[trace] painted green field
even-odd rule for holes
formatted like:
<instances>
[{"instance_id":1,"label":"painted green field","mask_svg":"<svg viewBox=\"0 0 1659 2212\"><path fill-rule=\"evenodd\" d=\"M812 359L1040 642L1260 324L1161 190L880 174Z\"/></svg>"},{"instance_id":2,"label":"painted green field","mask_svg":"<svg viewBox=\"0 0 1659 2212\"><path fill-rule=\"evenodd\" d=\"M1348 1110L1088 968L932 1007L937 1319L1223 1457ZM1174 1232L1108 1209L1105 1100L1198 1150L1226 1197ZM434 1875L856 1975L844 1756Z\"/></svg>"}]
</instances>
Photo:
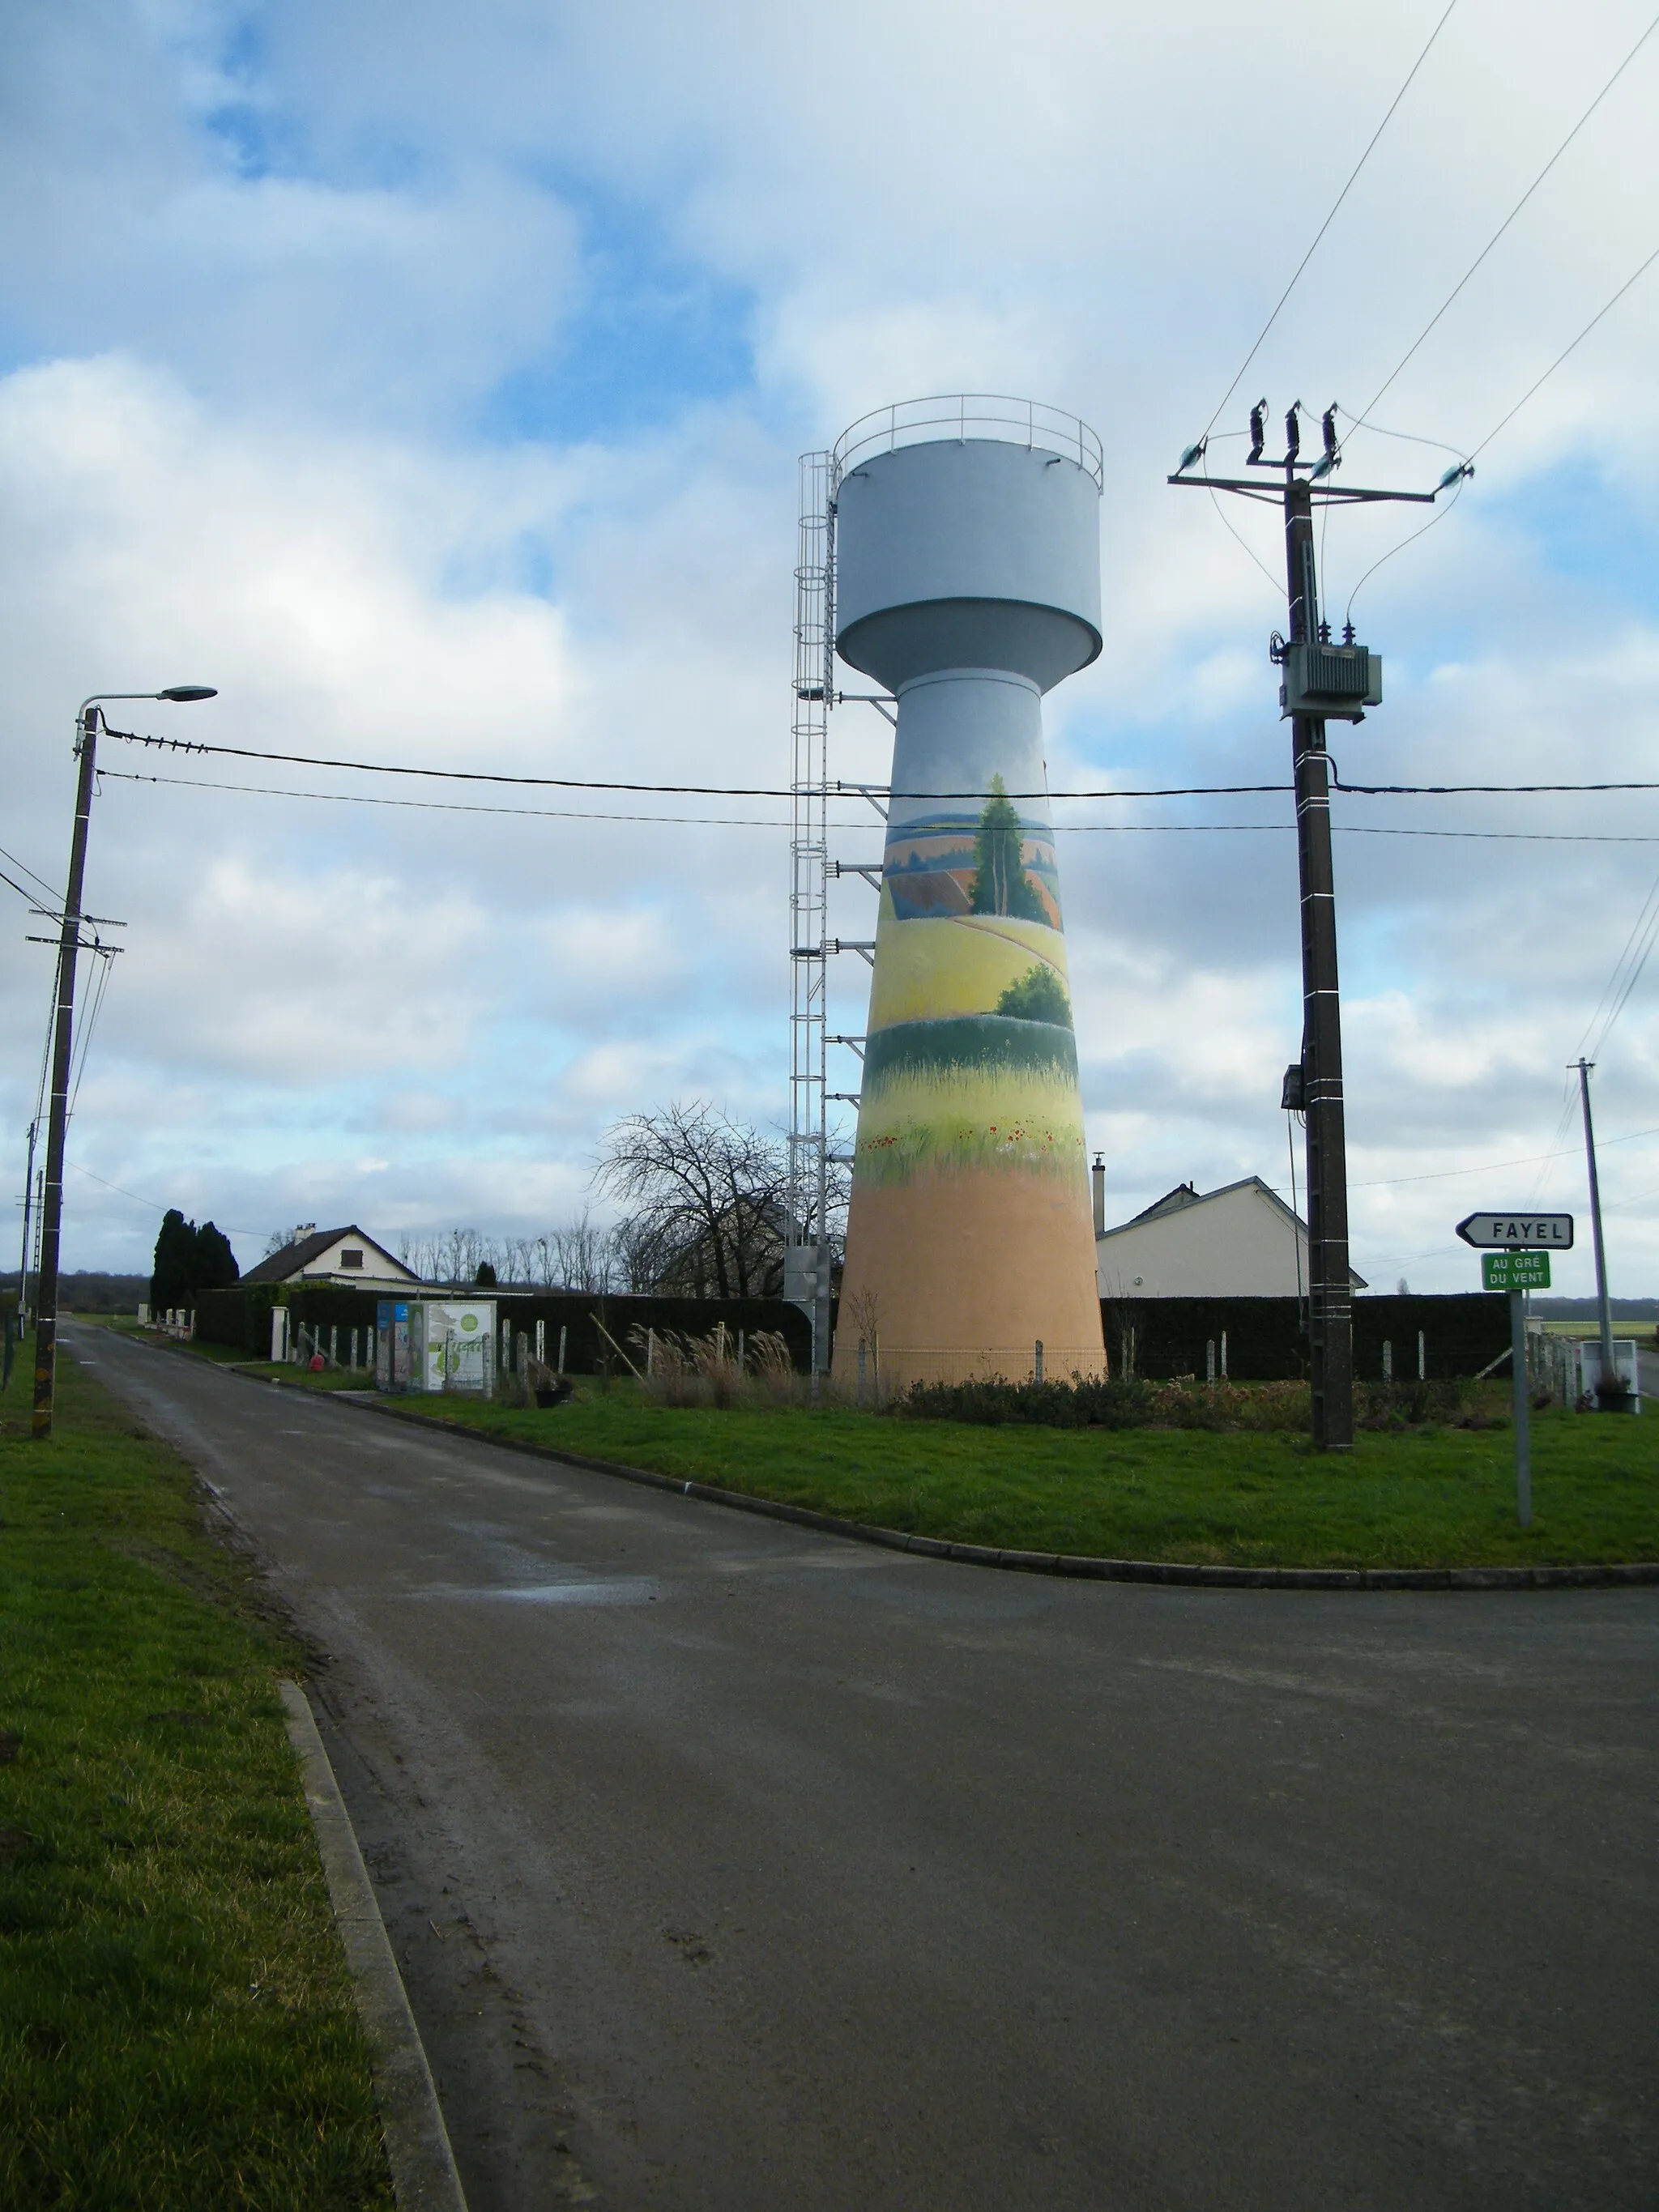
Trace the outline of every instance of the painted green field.
<instances>
[{"instance_id":1,"label":"painted green field","mask_svg":"<svg viewBox=\"0 0 1659 2212\"><path fill-rule=\"evenodd\" d=\"M204 1530L190 1471L64 1358L55 1437L45 1444L27 1438L28 1365L20 1361L0 1405L0 2205L109 2212L223 2212L224 2207L389 2209L392 2202L364 2045L275 1683L300 1657L261 1613L248 1574Z\"/></svg>"}]
</instances>

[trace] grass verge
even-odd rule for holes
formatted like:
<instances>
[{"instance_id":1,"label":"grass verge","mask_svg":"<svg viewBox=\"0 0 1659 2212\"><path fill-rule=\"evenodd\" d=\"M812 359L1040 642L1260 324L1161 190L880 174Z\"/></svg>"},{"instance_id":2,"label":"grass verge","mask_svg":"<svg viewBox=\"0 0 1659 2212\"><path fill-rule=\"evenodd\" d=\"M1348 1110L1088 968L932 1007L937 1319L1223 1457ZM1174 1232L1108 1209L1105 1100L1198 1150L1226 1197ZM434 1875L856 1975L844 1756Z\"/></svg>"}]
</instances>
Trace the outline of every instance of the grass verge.
<instances>
[{"instance_id":1,"label":"grass verge","mask_svg":"<svg viewBox=\"0 0 1659 2212\"><path fill-rule=\"evenodd\" d=\"M397 1402L458 1425L713 1484L910 1533L1010 1548L1250 1565L1429 1566L1590 1563L1659 1559L1659 1419L1541 1413L1533 1422L1534 1527L1516 1526L1513 1433L1507 1429L1362 1435L1349 1455L1315 1455L1299 1437L1181 1430L1069 1431L900 1419L850 1410L664 1408L644 1402L632 1385L582 1386L571 1405L544 1412L431 1395Z\"/></svg>"},{"instance_id":2,"label":"grass verge","mask_svg":"<svg viewBox=\"0 0 1659 2212\"><path fill-rule=\"evenodd\" d=\"M247 1571L204 1532L190 1470L63 1356L55 1437L40 1445L27 1438L28 1368L19 1360L0 1414L0 2204L103 2212L386 2208L392 2205L368 2057L274 1680L300 1656L260 1614Z\"/></svg>"}]
</instances>

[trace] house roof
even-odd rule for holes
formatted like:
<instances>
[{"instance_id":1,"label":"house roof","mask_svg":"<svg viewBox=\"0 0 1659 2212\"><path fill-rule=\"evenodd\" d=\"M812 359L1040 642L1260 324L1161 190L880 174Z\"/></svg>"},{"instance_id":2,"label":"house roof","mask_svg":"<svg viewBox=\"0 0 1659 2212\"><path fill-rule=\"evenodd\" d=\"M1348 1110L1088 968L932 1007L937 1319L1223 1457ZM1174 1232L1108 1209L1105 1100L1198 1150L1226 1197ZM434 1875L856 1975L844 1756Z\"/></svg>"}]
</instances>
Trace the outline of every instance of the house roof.
<instances>
[{"instance_id":1,"label":"house roof","mask_svg":"<svg viewBox=\"0 0 1659 2212\"><path fill-rule=\"evenodd\" d=\"M1140 1225L1192 1206L1205 1205L1241 1191L1249 1190L1268 1203L1288 1224L1292 1222L1304 1238L1308 1235L1307 1224L1276 1192L1258 1176L1252 1175L1208 1193L1200 1194L1190 1182L1179 1185L1127 1221L1102 1232L1098 1243ZM1369 1287L1364 1279L1350 1268L1351 1285L1356 1289Z\"/></svg>"},{"instance_id":2,"label":"house roof","mask_svg":"<svg viewBox=\"0 0 1659 2212\"><path fill-rule=\"evenodd\" d=\"M243 1273L241 1283L283 1283L301 1273L327 1249L343 1238L353 1238L373 1249L393 1266L401 1267L404 1265L355 1224L313 1233L274 1252ZM406 1270L411 1281L418 1279L412 1271Z\"/></svg>"}]
</instances>

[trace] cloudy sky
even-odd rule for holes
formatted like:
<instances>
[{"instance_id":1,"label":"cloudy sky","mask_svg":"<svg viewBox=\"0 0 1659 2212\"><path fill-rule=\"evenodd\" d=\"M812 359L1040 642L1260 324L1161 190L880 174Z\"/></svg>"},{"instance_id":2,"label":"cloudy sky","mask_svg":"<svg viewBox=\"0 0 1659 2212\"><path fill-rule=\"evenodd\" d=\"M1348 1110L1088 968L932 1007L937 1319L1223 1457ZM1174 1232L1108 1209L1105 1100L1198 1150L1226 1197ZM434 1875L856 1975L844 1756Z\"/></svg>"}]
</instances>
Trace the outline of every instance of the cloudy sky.
<instances>
[{"instance_id":1,"label":"cloudy sky","mask_svg":"<svg viewBox=\"0 0 1659 2212\"><path fill-rule=\"evenodd\" d=\"M49 882L61 880L73 787L72 714L87 692L216 684L210 704L109 709L118 726L266 750L621 781L776 784L787 775L797 455L887 400L962 390L1034 395L1081 414L1104 438L1105 653L1048 702L1055 787L1276 781L1288 755L1265 646L1283 607L1271 515L1168 489L1445 5L1354 6L854 4L440 0L7 0L0 189L0 846ZM698 1097L764 1123L787 1110L787 838L778 805L533 796L565 816L427 811L109 777L94 811L87 904L126 923L71 1126L65 1264L144 1268L164 1205L226 1224L245 1265L277 1225L356 1219L386 1241L456 1224L535 1234L580 1212L599 1135L619 1114ZM1450 1224L1474 1206L1585 1201L1563 1083L1659 871L1659 796L1342 800L1336 813L1356 1264L1377 1288L1474 1286ZM1387 703L1334 748L1351 780L1498 782L1656 776L1658 267L1495 439L1455 506L1364 586L1354 617L1387 664ZM1294 847L1282 800L1069 805L1061 850L1091 1141L1107 1155L1115 1219L1173 1185L1290 1174L1279 1083L1300 1036ZM1644 31L1646 0L1461 0L1216 428L1237 431L1252 399L1364 407ZM1486 434L1659 241L1659 34L1637 57L1398 380L1346 459L1350 479L1425 487ZM1659 959L1599 1048L1595 1083L1615 1291L1659 1291ZM21 1190L51 975L23 900L0 885L0 1126L9 1198ZM514 797L106 744L108 767L200 783L515 805ZM1332 520L1324 548L1330 611L1422 517L1406 507ZM836 770L879 779L886 726L854 706L834 718ZM842 1025L861 1028L865 967L848 962ZM851 878L837 926L868 934L868 892ZM879 829L848 812L842 852L866 858ZM1587 1248L1557 1285L1589 1286Z\"/></svg>"}]
</instances>

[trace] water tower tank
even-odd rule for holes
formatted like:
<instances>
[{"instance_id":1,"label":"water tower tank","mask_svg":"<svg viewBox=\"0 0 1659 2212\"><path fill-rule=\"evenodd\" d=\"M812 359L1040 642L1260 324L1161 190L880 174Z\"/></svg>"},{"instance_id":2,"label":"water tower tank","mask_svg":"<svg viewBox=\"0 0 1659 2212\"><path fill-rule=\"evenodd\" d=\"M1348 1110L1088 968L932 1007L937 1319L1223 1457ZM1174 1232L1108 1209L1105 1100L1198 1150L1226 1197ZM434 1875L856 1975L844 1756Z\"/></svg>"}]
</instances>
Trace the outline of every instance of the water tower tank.
<instances>
[{"instance_id":1,"label":"water tower tank","mask_svg":"<svg viewBox=\"0 0 1659 2212\"><path fill-rule=\"evenodd\" d=\"M1093 1237L1056 853L1047 798L1041 696L1100 653L1099 442L1077 419L1024 402L951 399L884 410L848 431L835 453L836 650L898 698L890 806L835 1365L852 1374L860 1340L877 1340L885 1379L953 1378L991 1366L1025 1374L1041 1340L1048 1374L1103 1371Z\"/></svg>"}]
</instances>

